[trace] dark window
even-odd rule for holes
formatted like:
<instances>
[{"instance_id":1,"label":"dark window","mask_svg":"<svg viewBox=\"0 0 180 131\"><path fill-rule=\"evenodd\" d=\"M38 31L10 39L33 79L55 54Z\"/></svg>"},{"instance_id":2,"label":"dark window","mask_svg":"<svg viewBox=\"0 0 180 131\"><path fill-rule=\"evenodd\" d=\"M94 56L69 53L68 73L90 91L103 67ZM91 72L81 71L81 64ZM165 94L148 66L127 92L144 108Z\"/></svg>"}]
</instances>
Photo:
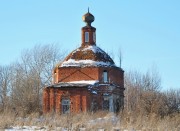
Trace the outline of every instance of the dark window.
<instances>
[{"instance_id":1,"label":"dark window","mask_svg":"<svg viewBox=\"0 0 180 131\"><path fill-rule=\"evenodd\" d=\"M62 107L62 113L65 114L70 112L70 99L62 99L62 103L61 101Z\"/></svg>"},{"instance_id":2,"label":"dark window","mask_svg":"<svg viewBox=\"0 0 180 131\"><path fill-rule=\"evenodd\" d=\"M103 105L103 110L109 110L109 97L108 96L104 96L103 100L103 104L102 107Z\"/></svg>"},{"instance_id":3,"label":"dark window","mask_svg":"<svg viewBox=\"0 0 180 131\"><path fill-rule=\"evenodd\" d=\"M108 72L105 70L103 73L103 82L107 83L108 81Z\"/></svg>"}]
</instances>

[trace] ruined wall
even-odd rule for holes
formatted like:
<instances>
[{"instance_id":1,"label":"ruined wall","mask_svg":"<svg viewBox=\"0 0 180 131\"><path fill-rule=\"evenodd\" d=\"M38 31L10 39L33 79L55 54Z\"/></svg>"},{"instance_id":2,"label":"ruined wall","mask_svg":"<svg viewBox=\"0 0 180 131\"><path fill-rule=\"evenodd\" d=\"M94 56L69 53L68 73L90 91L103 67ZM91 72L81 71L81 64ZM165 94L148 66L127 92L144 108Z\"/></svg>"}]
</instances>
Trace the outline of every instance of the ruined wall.
<instances>
[{"instance_id":1,"label":"ruined wall","mask_svg":"<svg viewBox=\"0 0 180 131\"><path fill-rule=\"evenodd\" d=\"M50 109L49 102L50 104L49 99L50 99L49 96L49 88L44 88L43 93L43 113L45 113L49 112Z\"/></svg>"},{"instance_id":2,"label":"ruined wall","mask_svg":"<svg viewBox=\"0 0 180 131\"><path fill-rule=\"evenodd\" d=\"M62 102L61 104L62 98L66 98L70 99L70 112L73 113L85 112L89 110L90 109L91 97L89 91L85 88L70 88L72 89L66 88L61 89L55 88L45 88L43 92L43 112L45 113L49 112L53 112L62 113Z\"/></svg>"},{"instance_id":3,"label":"ruined wall","mask_svg":"<svg viewBox=\"0 0 180 131\"><path fill-rule=\"evenodd\" d=\"M70 111L73 113L78 113L82 111L85 112L94 108L93 110L100 109L102 109L102 103L103 101L102 94L95 95L90 93L87 88L88 87L72 87L60 88L62 87L57 88L53 88L53 86L51 87L45 88L43 91L43 111L44 113L49 112L53 112L62 113L62 98L69 98L71 102L70 105ZM53 72L54 80L54 84L61 82L77 81L86 80L98 80L101 82L99 83L104 83L103 80L103 72L106 71L108 72L108 83L113 83L123 88L120 88L115 90L114 94L119 94L123 99L124 95L124 92L123 94L124 88L124 71L117 67L86 67L82 68L74 67L59 67L61 68L56 68ZM94 107L92 107L92 102L94 102Z\"/></svg>"}]
</instances>

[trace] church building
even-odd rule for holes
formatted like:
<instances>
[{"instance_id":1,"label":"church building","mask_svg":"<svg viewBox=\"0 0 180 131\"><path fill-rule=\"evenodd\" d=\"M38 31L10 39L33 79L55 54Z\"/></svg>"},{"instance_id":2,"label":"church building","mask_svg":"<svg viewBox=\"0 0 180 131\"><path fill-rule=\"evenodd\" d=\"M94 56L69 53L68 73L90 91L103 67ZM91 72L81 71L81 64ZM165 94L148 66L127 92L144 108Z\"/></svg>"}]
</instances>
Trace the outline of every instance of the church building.
<instances>
[{"instance_id":1,"label":"church building","mask_svg":"<svg viewBox=\"0 0 180 131\"><path fill-rule=\"evenodd\" d=\"M53 83L43 89L43 113L53 112L65 114L66 113L76 113L101 110L106 110L112 112L117 112L123 108L124 102L124 71L119 67L117 67L111 57L104 51L96 45L96 28L91 25L91 24L95 19L93 15L89 11L83 16L83 20L86 24L86 26L82 27L81 32L82 30L82 39L81 46L73 51L59 64L53 69Z\"/></svg>"}]
</instances>

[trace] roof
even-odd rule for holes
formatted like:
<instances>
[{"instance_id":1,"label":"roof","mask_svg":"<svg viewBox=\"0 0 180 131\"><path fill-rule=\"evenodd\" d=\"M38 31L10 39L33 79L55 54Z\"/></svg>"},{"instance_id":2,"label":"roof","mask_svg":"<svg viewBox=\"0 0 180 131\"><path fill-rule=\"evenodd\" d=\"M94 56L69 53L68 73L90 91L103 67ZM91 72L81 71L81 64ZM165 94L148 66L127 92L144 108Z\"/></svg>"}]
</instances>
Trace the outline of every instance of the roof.
<instances>
[{"instance_id":1,"label":"roof","mask_svg":"<svg viewBox=\"0 0 180 131\"><path fill-rule=\"evenodd\" d=\"M88 45L86 46L82 46L76 49L69 54L62 63L60 63L59 67L84 67L88 66L103 67L110 67L115 66L114 62L108 54L100 48L98 46L94 45Z\"/></svg>"},{"instance_id":2,"label":"roof","mask_svg":"<svg viewBox=\"0 0 180 131\"><path fill-rule=\"evenodd\" d=\"M83 81L78 81L62 82L56 84L52 85L51 85L45 88L75 88L73 87L80 88L87 88L90 92L94 94L98 94L98 92L104 92L109 93L113 91L116 91L114 92L115 94L118 93L116 94L120 93L116 90L120 90L119 86L115 84L109 83L99 83L99 81L97 80L81 80ZM120 88L123 89L124 91L124 88Z\"/></svg>"},{"instance_id":3,"label":"roof","mask_svg":"<svg viewBox=\"0 0 180 131\"><path fill-rule=\"evenodd\" d=\"M83 80L81 81L75 81L65 82L61 82L57 84L55 84L52 86L58 88L61 87L84 87L94 85L100 81L94 80Z\"/></svg>"}]
</instances>

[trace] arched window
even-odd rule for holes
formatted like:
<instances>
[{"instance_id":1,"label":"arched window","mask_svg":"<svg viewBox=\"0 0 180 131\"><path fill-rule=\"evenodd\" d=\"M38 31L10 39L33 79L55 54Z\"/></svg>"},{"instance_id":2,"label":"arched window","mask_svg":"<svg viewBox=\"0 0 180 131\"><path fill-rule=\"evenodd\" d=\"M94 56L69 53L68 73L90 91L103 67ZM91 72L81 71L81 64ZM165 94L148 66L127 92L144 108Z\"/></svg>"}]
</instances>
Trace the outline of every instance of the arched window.
<instances>
[{"instance_id":1,"label":"arched window","mask_svg":"<svg viewBox=\"0 0 180 131\"><path fill-rule=\"evenodd\" d=\"M103 82L107 83L108 81L108 73L105 69L103 72Z\"/></svg>"},{"instance_id":2,"label":"arched window","mask_svg":"<svg viewBox=\"0 0 180 131\"><path fill-rule=\"evenodd\" d=\"M65 114L70 113L70 99L64 98L63 98L61 102L62 108L62 113Z\"/></svg>"},{"instance_id":3,"label":"arched window","mask_svg":"<svg viewBox=\"0 0 180 131\"><path fill-rule=\"evenodd\" d=\"M85 42L89 42L89 32L85 32Z\"/></svg>"}]
</instances>

